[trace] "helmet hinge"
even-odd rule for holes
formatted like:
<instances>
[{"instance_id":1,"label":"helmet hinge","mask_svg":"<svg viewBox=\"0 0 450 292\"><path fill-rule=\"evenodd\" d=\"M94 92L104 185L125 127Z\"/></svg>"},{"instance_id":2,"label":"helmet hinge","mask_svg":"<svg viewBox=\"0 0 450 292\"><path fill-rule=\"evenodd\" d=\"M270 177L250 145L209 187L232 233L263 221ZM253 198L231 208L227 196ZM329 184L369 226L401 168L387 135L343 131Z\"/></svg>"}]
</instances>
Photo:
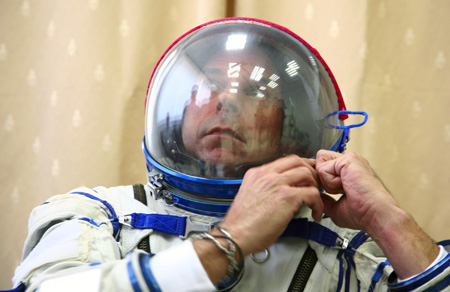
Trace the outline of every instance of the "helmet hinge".
<instances>
[{"instance_id":1,"label":"helmet hinge","mask_svg":"<svg viewBox=\"0 0 450 292\"><path fill-rule=\"evenodd\" d=\"M148 175L148 185L152 194L153 195L155 199L159 199L164 196L163 195L164 187L162 183L163 179L164 179L164 175L158 172L150 172Z\"/></svg>"},{"instance_id":2,"label":"helmet hinge","mask_svg":"<svg viewBox=\"0 0 450 292\"><path fill-rule=\"evenodd\" d=\"M163 184L164 175L158 172L154 171L148 174L148 185L150 189L152 196L157 200L162 198L167 205L172 205L173 203L173 196L170 192L166 190L164 185Z\"/></svg>"}]
</instances>

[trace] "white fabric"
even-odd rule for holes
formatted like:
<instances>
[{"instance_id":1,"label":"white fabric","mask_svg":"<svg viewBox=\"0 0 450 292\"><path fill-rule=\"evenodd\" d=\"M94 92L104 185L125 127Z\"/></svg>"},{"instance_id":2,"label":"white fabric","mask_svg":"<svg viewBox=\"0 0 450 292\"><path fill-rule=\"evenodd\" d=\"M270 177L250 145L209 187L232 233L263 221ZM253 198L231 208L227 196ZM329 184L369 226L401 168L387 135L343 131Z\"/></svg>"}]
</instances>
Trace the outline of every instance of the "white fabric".
<instances>
[{"instance_id":1,"label":"white fabric","mask_svg":"<svg viewBox=\"0 0 450 292\"><path fill-rule=\"evenodd\" d=\"M61 292L61 287L64 287L64 292L98 292L100 288L101 279L102 273L101 269L92 269L83 271L66 275L59 277L50 279L43 282L40 286L38 292Z\"/></svg>"},{"instance_id":2,"label":"white fabric","mask_svg":"<svg viewBox=\"0 0 450 292\"><path fill-rule=\"evenodd\" d=\"M432 267L442 260L443 259L448 255L448 253L443 246L439 245L440 251L439 255L437 257L433 262L427 269L431 268Z\"/></svg>"},{"instance_id":3,"label":"white fabric","mask_svg":"<svg viewBox=\"0 0 450 292\"><path fill-rule=\"evenodd\" d=\"M191 241L185 241L185 242L169 249L160 252L151 258L150 265L153 275L157 279L162 291L212 291L215 289L201 263L195 251ZM178 263L175 265L172 263Z\"/></svg>"},{"instance_id":4,"label":"white fabric","mask_svg":"<svg viewBox=\"0 0 450 292\"><path fill-rule=\"evenodd\" d=\"M145 285L144 274L139 259L139 254L135 248L143 236L143 232L123 225L117 242L114 236L108 210L111 206L118 217L133 212L142 212L177 215L191 215L191 221L198 223L216 222L219 218L195 214L167 205L148 196L148 207L134 200L131 187L117 187L112 189L98 188L94 191L85 188L81 190L99 198L99 200L90 199L83 195L71 194L56 196L49 200L49 204L41 205L34 210L30 222L30 231L24 260L16 272L15 283L24 282L30 291L34 291L45 280L57 278L95 268L102 271L100 291L133 291L133 285L144 291L149 290ZM304 291L336 291L341 270L345 273L349 267L345 256L350 257L355 264L355 268L350 268L350 280L347 284L351 291L367 291L371 284L371 280L380 262L385 261L385 257L373 240L369 239L360 246L355 254L344 253L338 258L342 251L298 238L282 238L269 248L270 255L267 261L261 264L253 261L248 256L245 261L245 272L242 279L232 291L287 291L308 244L315 250L318 260ZM150 237L151 252L157 254L149 260L154 279L163 291L210 291L214 289L194 250L191 241L183 242L179 237L153 232ZM350 240L358 231L339 228L329 219L323 219L321 224ZM392 267L386 267L378 283L373 291L387 291L387 277L392 273ZM428 288L450 274L450 267L424 285L423 289ZM311 219L309 208L301 208L299 216ZM85 217L94 219L95 225L80 219ZM101 263L93 268L88 263ZM48 228L56 221L64 222ZM104 207L103 200L108 202L110 207Z\"/></svg>"},{"instance_id":5,"label":"white fabric","mask_svg":"<svg viewBox=\"0 0 450 292\"><path fill-rule=\"evenodd\" d=\"M78 239L82 233L79 224L75 221L66 221L50 228L48 232L42 238L39 244L30 253L17 269L13 281L14 285L16 285L27 275L34 269L48 263L77 257L79 252Z\"/></svg>"}]
</instances>

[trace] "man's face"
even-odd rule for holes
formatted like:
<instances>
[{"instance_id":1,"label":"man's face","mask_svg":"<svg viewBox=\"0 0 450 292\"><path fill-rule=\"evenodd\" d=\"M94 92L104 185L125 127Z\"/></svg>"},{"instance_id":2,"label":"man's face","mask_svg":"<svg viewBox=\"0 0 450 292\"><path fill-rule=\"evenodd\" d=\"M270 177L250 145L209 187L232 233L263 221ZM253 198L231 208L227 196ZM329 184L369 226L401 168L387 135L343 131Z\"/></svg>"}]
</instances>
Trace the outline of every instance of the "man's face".
<instances>
[{"instance_id":1,"label":"man's face","mask_svg":"<svg viewBox=\"0 0 450 292\"><path fill-rule=\"evenodd\" d=\"M204 76L193 87L191 98L185 110L182 131L182 138L187 151L196 158L217 165L222 165L226 168L247 164L261 163L276 158L278 152L283 118L281 96L281 86L277 82L279 75L269 61L259 52L244 55L219 54L212 58L202 69Z\"/></svg>"}]
</instances>

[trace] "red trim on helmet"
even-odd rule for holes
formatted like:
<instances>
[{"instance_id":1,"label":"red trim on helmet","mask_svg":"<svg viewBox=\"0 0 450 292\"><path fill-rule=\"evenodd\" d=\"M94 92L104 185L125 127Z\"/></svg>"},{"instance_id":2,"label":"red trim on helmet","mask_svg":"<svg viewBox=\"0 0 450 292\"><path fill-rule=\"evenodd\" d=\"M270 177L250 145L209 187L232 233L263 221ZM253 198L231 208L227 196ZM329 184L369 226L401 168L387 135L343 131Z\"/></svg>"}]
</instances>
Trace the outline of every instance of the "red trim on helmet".
<instances>
[{"instance_id":1,"label":"red trim on helmet","mask_svg":"<svg viewBox=\"0 0 450 292\"><path fill-rule=\"evenodd\" d=\"M339 111L346 110L346 107L340 90L336 80L331 70L325 61L321 56L318 51L309 44L303 39L299 36L290 30L280 25L267 21L259 19L243 17L232 17L228 18L214 20L197 26L182 35L178 38L166 49L164 53L158 61L151 75L147 89L147 93L145 101L145 105L146 107L150 85L157 68L168 52L181 40L186 36L199 29L212 24L233 21L237 20L240 21L256 22L271 26L281 30L287 33L292 36L298 40L310 50L319 60L325 68L329 75L335 88L338 99ZM341 114L339 119L344 120L348 118L348 114Z\"/></svg>"}]
</instances>

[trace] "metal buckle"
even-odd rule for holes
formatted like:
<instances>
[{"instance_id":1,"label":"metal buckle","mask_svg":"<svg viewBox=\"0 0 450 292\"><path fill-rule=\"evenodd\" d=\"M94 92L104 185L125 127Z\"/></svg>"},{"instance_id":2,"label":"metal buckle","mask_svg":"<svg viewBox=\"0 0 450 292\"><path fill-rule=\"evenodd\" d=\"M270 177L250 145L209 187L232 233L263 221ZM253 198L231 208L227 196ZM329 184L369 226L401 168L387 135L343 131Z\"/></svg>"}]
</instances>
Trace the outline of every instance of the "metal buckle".
<instances>
[{"instance_id":1,"label":"metal buckle","mask_svg":"<svg viewBox=\"0 0 450 292\"><path fill-rule=\"evenodd\" d=\"M118 222L122 225L128 226L130 227L134 227L131 225L132 219L132 215L130 214L126 215L120 216L118 218Z\"/></svg>"},{"instance_id":2,"label":"metal buckle","mask_svg":"<svg viewBox=\"0 0 450 292\"><path fill-rule=\"evenodd\" d=\"M336 244L339 249L343 249L343 250L347 249L349 244L349 240L346 238L344 238L340 236L339 235L336 241Z\"/></svg>"},{"instance_id":3,"label":"metal buckle","mask_svg":"<svg viewBox=\"0 0 450 292\"><path fill-rule=\"evenodd\" d=\"M193 223L190 217L190 215L185 215L186 221L185 230L184 235L180 235L180 236L182 239L186 239L189 235L190 233L195 232L201 233L204 232L208 232L211 230L213 223L208 223L210 224L204 223Z\"/></svg>"}]
</instances>

